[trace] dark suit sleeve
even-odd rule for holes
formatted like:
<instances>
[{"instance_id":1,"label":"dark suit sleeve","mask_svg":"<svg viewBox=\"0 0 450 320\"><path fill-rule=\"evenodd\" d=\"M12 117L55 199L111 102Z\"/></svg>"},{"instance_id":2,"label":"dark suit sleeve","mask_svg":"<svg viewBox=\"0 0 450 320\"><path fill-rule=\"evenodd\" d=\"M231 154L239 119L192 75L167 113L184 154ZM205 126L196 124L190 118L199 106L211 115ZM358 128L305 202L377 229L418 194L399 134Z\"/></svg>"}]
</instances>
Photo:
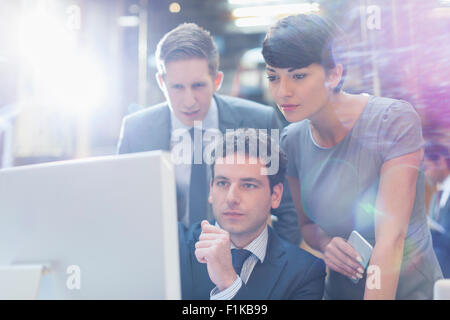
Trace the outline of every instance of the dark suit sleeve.
<instances>
[{"instance_id":1,"label":"dark suit sleeve","mask_svg":"<svg viewBox=\"0 0 450 320\"><path fill-rule=\"evenodd\" d=\"M193 272L192 267L192 257L190 252L189 230L180 222L178 222L178 228L179 250L180 268L181 288L182 296L181 294L183 300L188 299L192 299L193 280L192 276Z\"/></svg>"},{"instance_id":2,"label":"dark suit sleeve","mask_svg":"<svg viewBox=\"0 0 450 320\"><path fill-rule=\"evenodd\" d=\"M289 186L286 179L283 183L283 190L282 200L279 207L276 209L272 209L271 214L277 217L277 221L273 222L273 226L279 236L283 239L295 245L299 245L302 239L298 222L297 213L293 203L291 194ZM271 120L271 130L275 129L279 130L277 136L279 140L281 135L282 125L280 120L275 110L272 110ZM273 131L269 131L274 136Z\"/></svg>"},{"instance_id":3,"label":"dark suit sleeve","mask_svg":"<svg viewBox=\"0 0 450 320\"><path fill-rule=\"evenodd\" d=\"M282 122L279 117L276 111L273 108L271 118L271 124L270 128L276 128L280 130L280 134L283 127Z\"/></svg>"},{"instance_id":4,"label":"dark suit sleeve","mask_svg":"<svg viewBox=\"0 0 450 320\"><path fill-rule=\"evenodd\" d=\"M322 300L324 291L324 284L326 275L324 262L320 259L315 259L315 262L311 264L302 281L294 291L292 295L287 299L296 300Z\"/></svg>"},{"instance_id":5,"label":"dark suit sleeve","mask_svg":"<svg viewBox=\"0 0 450 320\"><path fill-rule=\"evenodd\" d=\"M324 292L324 284L326 275L324 262L320 259L314 258L314 260L306 271L300 270L298 275L289 280L285 292L283 292L283 300L322 300ZM254 300L254 293L242 282L241 288L233 298L233 300ZM261 281L265 281L262 278Z\"/></svg>"}]
</instances>

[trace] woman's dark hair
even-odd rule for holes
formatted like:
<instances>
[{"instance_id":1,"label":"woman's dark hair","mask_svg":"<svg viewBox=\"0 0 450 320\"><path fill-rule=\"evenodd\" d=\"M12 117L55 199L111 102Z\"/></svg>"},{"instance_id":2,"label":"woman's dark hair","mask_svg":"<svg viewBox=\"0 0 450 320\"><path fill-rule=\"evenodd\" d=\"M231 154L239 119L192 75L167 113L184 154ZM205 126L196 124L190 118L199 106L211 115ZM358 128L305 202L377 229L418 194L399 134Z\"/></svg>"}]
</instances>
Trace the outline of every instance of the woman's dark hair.
<instances>
[{"instance_id":1,"label":"woman's dark hair","mask_svg":"<svg viewBox=\"0 0 450 320\"><path fill-rule=\"evenodd\" d=\"M278 68L303 68L315 63L320 64L326 71L335 68L337 63L343 64L344 68L341 80L334 90L334 92L339 92L343 84L346 72L346 67L342 57L343 51L339 49L336 44L337 40L343 40L343 33L339 27L331 21L314 14L301 14L283 18L270 28L263 42L262 51L265 61L269 65Z\"/></svg>"}]
</instances>

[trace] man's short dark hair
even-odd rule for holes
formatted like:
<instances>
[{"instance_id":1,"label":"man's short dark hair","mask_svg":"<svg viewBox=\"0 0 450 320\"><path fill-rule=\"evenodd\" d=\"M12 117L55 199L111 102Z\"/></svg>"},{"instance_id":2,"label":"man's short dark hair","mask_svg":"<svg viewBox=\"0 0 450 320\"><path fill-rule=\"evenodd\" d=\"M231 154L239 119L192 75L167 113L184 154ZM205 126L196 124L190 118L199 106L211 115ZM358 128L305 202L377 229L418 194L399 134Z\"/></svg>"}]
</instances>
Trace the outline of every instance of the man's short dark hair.
<instances>
[{"instance_id":1,"label":"man's short dark hair","mask_svg":"<svg viewBox=\"0 0 450 320\"><path fill-rule=\"evenodd\" d=\"M180 25L163 36L163 37L159 42L155 53L158 71L162 74L166 74L165 69L166 64L172 61L185 60L196 58L206 59L208 63L209 72L214 79L217 74L219 65L219 56L217 47L208 31L200 27L194 23L185 23Z\"/></svg>"},{"instance_id":2,"label":"man's short dark hair","mask_svg":"<svg viewBox=\"0 0 450 320\"><path fill-rule=\"evenodd\" d=\"M223 141L217 145L217 147L213 149L212 153L211 176L214 181L214 167L216 162L216 158L219 155L225 159L230 153L235 154L242 152L246 155L254 155L261 161L265 156L268 159L278 158L278 170L273 174L268 174L269 183L271 192L273 192L273 187L278 184L284 182L287 164L287 159L283 151L279 147L278 142L273 140L270 135L261 130L253 129L239 129L228 131L223 137ZM272 163L269 161L266 165L267 168L271 167ZM216 153L217 148L221 148L220 153ZM253 152L255 150L255 154Z\"/></svg>"},{"instance_id":3,"label":"man's short dark hair","mask_svg":"<svg viewBox=\"0 0 450 320\"><path fill-rule=\"evenodd\" d=\"M320 64L326 71L335 68L337 63L342 63L344 68L341 80L334 90L334 92L339 92L343 84L346 73L346 64L343 58L343 54L345 50L344 34L340 28L330 20L326 19L314 14L300 14L298 15L288 16L280 20L273 26L269 29L264 40L262 48L262 53L266 63L272 67L281 68L294 68L298 69L307 67L313 63Z\"/></svg>"},{"instance_id":4,"label":"man's short dark hair","mask_svg":"<svg viewBox=\"0 0 450 320\"><path fill-rule=\"evenodd\" d=\"M441 157L445 159L447 166L448 169L450 169L450 157L448 148L442 144L438 143L427 143L425 146L425 157L430 160L434 162L437 162Z\"/></svg>"}]
</instances>

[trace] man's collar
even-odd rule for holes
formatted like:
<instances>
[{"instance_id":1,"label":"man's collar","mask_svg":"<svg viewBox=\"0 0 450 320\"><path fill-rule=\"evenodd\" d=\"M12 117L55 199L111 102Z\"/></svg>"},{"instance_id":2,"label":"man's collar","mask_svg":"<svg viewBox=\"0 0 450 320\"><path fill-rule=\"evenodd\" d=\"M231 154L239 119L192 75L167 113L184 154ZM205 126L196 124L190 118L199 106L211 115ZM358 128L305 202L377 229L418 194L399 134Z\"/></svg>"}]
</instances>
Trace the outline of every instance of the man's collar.
<instances>
[{"instance_id":1,"label":"man's collar","mask_svg":"<svg viewBox=\"0 0 450 320\"><path fill-rule=\"evenodd\" d=\"M268 241L268 229L267 225L266 225L262 232L251 242L245 247L242 249L245 249L249 251L253 254L259 259L261 263L263 263L266 256L267 247ZM233 249L237 248L233 243L231 240L231 249ZM217 221L216 222L216 226L222 229Z\"/></svg>"},{"instance_id":2,"label":"man's collar","mask_svg":"<svg viewBox=\"0 0 450 320\"><path fill-rule=\"evenodd\" d=\"M214 98L212 98L209 110L202 122L202 127L204 130L209 129L217 129L219 125L218 124L218 111L216 102ZM175 115L172 109L170 108L172 131L179 129L183 129L188 130L193 127L185 125L175 116Z\"/></svg>"},{"instance_id":3,"label":"man's collar","mask_svg":"<svg viewBox=\"0 0 450 320\"><path fill-rule=\"evenodd\" d=\"M254 254L260 261L262 263L263 263L266 255L268 240L268 229L267 224L261 233L260 233L258 237L254 239L251 243L247 245L244 249L248 250ZM231 249L236 248L232 242L231 244Z\"/></svg>"}]
</instances>

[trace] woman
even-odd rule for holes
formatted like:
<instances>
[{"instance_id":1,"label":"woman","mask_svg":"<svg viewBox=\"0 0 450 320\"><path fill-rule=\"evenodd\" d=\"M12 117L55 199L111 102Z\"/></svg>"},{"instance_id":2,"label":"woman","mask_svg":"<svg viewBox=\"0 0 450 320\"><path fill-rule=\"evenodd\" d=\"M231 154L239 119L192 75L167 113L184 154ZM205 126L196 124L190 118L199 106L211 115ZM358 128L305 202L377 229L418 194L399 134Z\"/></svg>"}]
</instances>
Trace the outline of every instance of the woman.
<instances>
[{"instance_id":1,"label":"woman","mask_svg":"<svg viewBox=\"0 0 450 320\"><path fill-rule=\"evenodd\" d=\"M339 58L336 42L340 33L334 24L316 15L298 15L284 18L269 30L263 44L263 55L266 62L270 92L284 116L291 123L282 134L282 145L288 156L288 180L299 218L300 227L305 241L313 248L322 252L330 272L326 282L325 299L431 299L434 282L443 277L432 247L431 237L427 224L424 202L424 176L421 168L423 157L423 142L420 119L414 109L407 102L363 94L355 95L345 93L341 89L345 73L344 67ZM369 265L371 272L368 276L358 262L361 258L346 240L353 230L357 230L373 247Z\"/></svg>"}]
</instances>

